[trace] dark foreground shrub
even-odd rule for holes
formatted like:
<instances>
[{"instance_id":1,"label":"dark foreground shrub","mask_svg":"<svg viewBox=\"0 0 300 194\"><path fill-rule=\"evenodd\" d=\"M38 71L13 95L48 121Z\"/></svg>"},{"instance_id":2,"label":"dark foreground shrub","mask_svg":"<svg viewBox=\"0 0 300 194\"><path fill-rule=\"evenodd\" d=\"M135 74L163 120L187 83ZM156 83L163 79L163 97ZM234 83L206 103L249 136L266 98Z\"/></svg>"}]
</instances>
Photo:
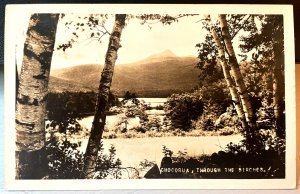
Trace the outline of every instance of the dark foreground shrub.
<instances>
[{"instance_id":1,"label":"dark foreground shrub","mask_svg":"<svg viewBox=\"0 0 300 194\"><path fill-rule=\"evenodd\" d=\"M58 142L54 136L48 142L46 148L48 159L48 164L49 170L48 179L80 179L82 174L83 167L84 161L84 154L77 149L81 145L76 143L70 143L67 139L62 142ZM121 163L120 159L116 159L116 149L112 144L110 148L108 154L104 154L102 146L99 152L96 163L96 169L95 167L96 172L94 178L98 179L102 179L110 177L116 178L120 178L122 174L119 168L121 167Z\"/></svg>"},{"instance_id":2,"label":"dark foreground shrub","mask_svg":"<svg viewBox=\"0 0 300 194\"><path fill-rule=\"evenodd\" d=\"M68 142L70 141L65 140L62 142L57 142L55 137L51 138L46 147L47 154L49 162L48 161L49 171L49 179L79 179L81 175L83 166L83 154L79 151L77 149L80 145L73 143Z\"/></svg>"},{"instance_id":3,"label":"dark foreground shrub","mask_svg":"<svg viewBox=\"0 0 300 194\"><path fill-rule=\"evenodd\" d=\"M97 179L112 178L116 179L120 179L122 175L122 171L120 169L122 164L120 159L118 157L116 160L116 150L114 146L112 144L109 150L109 154L104 154L103 151L103 147L100 151L96 162L96 166L95 171L96 169L95 178Z\"/></svg>"},{"instance_id":4,"label":"dark foreground shrub","mask_svg":"<svg viewBox=\"0 0 300 194\"><path fill-rule=\"evenodd\" d=\"M162 159L160 167L160 173L147 177L156 178L197 178L232 179L232 178L243 179L285 178L285 142L283 139L275 138L269 135L265 135L261 136L261 140L265 142L263 146L255 146L259 148L252 152L246 149L243 141L239 144L234 144L230 143L224 151L220 151L209 155L204 155L197 157L189 157L186 151L179 151L176 155L169 149L163 146L163 152L164 156Z\"/></svg>"}]
</instances>

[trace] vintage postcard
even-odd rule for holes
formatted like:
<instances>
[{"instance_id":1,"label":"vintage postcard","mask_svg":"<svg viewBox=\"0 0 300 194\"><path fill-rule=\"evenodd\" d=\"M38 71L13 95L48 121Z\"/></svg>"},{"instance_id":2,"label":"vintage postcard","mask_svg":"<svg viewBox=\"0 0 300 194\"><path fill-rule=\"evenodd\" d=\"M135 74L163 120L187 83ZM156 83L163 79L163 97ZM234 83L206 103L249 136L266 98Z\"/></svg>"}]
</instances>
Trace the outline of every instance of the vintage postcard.
<instances>
[{"instance_id":1,"label":"vintage postcard","mask_svg":"<svg viewBox=\"0 0 300 194\"><path fill-rule=\"evenodd\" d=\"M175 5L124 5L114 4L52 5L10 5L6 6L5 32L5 187L10 190L84 190L107 189L273 189L296 188L296 165L295 72L293 28L293 9L291 5L205 5L197 4Z\"/></svg>"}]
</instances>

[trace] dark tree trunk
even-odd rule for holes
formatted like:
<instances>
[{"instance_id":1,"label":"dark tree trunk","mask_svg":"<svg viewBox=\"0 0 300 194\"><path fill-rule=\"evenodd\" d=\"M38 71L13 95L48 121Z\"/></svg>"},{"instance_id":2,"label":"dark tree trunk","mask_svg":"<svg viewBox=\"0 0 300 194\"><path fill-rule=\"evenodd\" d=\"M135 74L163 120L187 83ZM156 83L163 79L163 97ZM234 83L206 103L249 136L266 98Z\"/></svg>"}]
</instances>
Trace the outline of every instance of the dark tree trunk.
<instances>
[{"instance_id":1,"label":"dark tree trunk","mask_svg":"<svg viewBox=\"0 0 300 194\"><path fill-rule=\"evenodd\" d=\"M90 136L85 154L83 174L83 178L90 179L94 177L95 170L97 157L99 150L100 150L102 134L104 129L106 118L105 110L108 102L109 95L114 69L115 63L117 59L117 52L120 47L120 39L122 31L125 25L125 21L126 15L122 14L116 14L115 18L115 22L110 38L105 60L105 64L102 72L100 81L98 95L95 109L95 113Z\"/></svg>"},{"instance_id":2,"label":"dark tree trunk","mask_svg":"<svg viewBox=\"0 0 300 194\"><path fill-rule=\"evenodd\" d=\"M280 51L284 51L282 47L281 49L279 45L274 45L274 51L277 55L274 54L274 58L273 71L273 101L274 109L275 123L275 127L276 133L278 137L283 138L285 137L285 123L284 108L285 110L284 103L284 73L283 66L284 60L283 53Z\"/></svg>"},{"instance_id":3,"label":"dark tree trunk","mask_svg":"<svg viewBox=\"0 0 300 194\"><path fill-rule=\"evenodd\" d=\"M48 85L51 62L54 47L56 30L59 17L59 14L33 14L30 19L24 49L24 53L21 71L19 78L19 84L16 103L16 179L39 179L45 176L47 165L45 153L44 149L45 145L45 126L46 104L46 99L48 92Z\"/></svg>"}]
</instances>

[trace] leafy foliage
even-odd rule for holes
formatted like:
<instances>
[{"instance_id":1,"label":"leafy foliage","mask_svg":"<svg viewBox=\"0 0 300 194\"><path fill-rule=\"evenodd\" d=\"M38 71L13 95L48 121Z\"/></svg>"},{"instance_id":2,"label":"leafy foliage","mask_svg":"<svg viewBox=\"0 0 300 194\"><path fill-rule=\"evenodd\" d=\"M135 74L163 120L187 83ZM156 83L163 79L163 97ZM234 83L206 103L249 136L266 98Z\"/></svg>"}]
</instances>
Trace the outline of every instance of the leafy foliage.
<instances>
[{"instance_id":1,"label":"leafy foliage","mask_svg":"<svg viewBox=\"0 0 300 194\"><path fill-rule=\"evenodd\" d=\"M242 44L240 44L240 47L243 52L249 52L254 49L256 52L252 55L252 59L259 59L260 55L263 55L264 58L272 57L271 52L274 51L274 45L278 44L283 47L283 16L279 15L257 15L252 18L250 25L252 25L245 30L249 33L240 37ZM261 26L260 29L256 28L255 21L259 21ZM283 48L280 49L277 54L283 54ZM260 61L255 61L258 62Z\"/></svg>"},{"instance_id":2,"label":"leafy foliage","mask_svg":"<svg viewBox=\"0 0 300 194\"><path fill-rule=\"evenodd\" d=\"M172 157L173 155L173 151L172 151L164 145L163 146L162 152L164 155L164 157Z\"/></svg>"},{"instance_id":3,"label":"leafy foliage","mask_svg":"<svg viewBox=\"0 0 300 194\"><path fill-rule=\"evenodd\" d=\"M58 127L59 132L66 132L67 128L72 132L76 132L81 129L78 123L76 119L81 119L84 113L88 113L93 112L94 108L95 98L96 94L92 92L86 93L81 92L77 93L67 92L61 93L48 93L47 112L48 120L50 120L49 126L54 128ZM70 127L70 125L74 125L74 128Z\"/></svg>"},{"instance_id":4,"label":"leafy foliage","mask_svg":"<svg viewBox=\"0 0 300 194\"><path fill-rule=\"evenodd\" d=\"M197 14L181 14L170 16L172 15L166 14L142 14L135 16L138 19L142 20L141 24L143 25L147 23L150 29L152 27L149 25L153 24L160 23L164 25L170 25L175 22L178 22L180 18L185 17L199 15Z\"/></svg>"},{"instance_id":5,"label":"leafy foliage","mask_svg":"<svg viewBox=\"0 0 300 194\"><path fill-rule=\"evenodd\" d=\"M185 131L189 130L191 126L192 120L196 120L203 112L203 108L204 106L199 95L195 94L188 93L184 93L182 94L174 94L169 97L168 98L166 103L165 106L166 117L170 118L171 122L171 125L175 128L179 128Z\"/></svg>"},{"instance_id":6,"label":"leafy foliage","mask_svg":"<svg viewBox=\"0 0 300 194\"><path fill-rule=\"evenodd\" d=\"M252 52L251 63L246 64L247 66L248 72L245 72L249 75L248 86L255 85L260 88L253 90L255 95L259 95L263 97L270 97L269 91L271 90L272 86L272 74L274 70L274 66L278 66L278 70L283 72L283 57L284 50L283 45L284 41L283 30L283 20L282 16L269 15L263 16L264 15L259 15L254 17L256 20L260 21L261 25L261 29L255 28L251 28L248 30L248 34L240 37L241 41L240 48L242 52L247 53ZM252 23L255 23L254 19L253 19ZM260 83L261 77L263 79ZM258 92L261 91L261 93Z\"/></svg>"},{"instance_id":7,"label":"leafy foliage","mask_svg":"<svg viewBox=\"0 0 300 194\"><path fill-rule=\"evenodd\" d=\"M66 31L69 33L70 38L67 42L59 44L58 43L57 49L65 51L73 46L74 43L79 41L82 36L83 33L88 34L88 35L87 39L82 41L90 40L91 41L96 40L100 42L101 44L101 40L105 35L110 34L105 27L105 24L109 16L108 14L94 14L84 15L86 16L81 15L67 14L62 18L62 22L65 22ZM71 22L69 17L75 17L77 18L76 22L72 21Z\"/></svg>"},{"instance_id":8,"label":"leafy foliage","mask_svg":"<svg viewBox=\"0 0 300 194\"><path fill-rule=\"evenodd\" d=\"M65 92L61 93L49 93L48 96L48 101L47 105L48 117L49 120L58 120L60 117L61 121L67 117L72 118L76 118L81 117L81 115L86 113L90 113L94 111L94 109L96 98L96 93L94 92Z\"/></svg>"},{"instance_id":9,"label":"leafy foliage","mask_svg":"<svg viewBox=\"0 0 300 194\"><path fill-rule=\"evenodd\" d=\"M95 169L96 173L95 178L97 179L101 179L106 178L110 176L111 178L120 179L122 175L122 171L120 171L121 164L122 164L120 159L116 158L116 150L114 146L112 144L109 150L109 155L103 154L103 149L101 144L101 149L100 149L96 163L96 165Z\"/></svg>"},{"instance_id":10,"label":"leafy foliage","mask_svg":"<svg viewBox=\"0 0 300 194\"><path fill-rule=\"evenodd\" d=\"M211 83L210 85L201 87L200 89L196 91L202 97L203 105L204 103L203 113L196 123L196 128L201 128L199 129L210 131L217 130L215 123L222 114L227 112L228 108L232 104L227 87L223 81L218 81L220 82ZM238 126L239 123L235 123L232 125ZM233 126L226 125L226 126L231 127Z\"/></svg>"},{"instance_id":11,"label":"leafy foliage","mask_svg":"<svg viewBox=\"0 0 300 194\"><path fill-rule=\"evenodd\" d=\"M140 166L142 171L146 169L155 165L156 164L155 161L150 161L146 159L144 159L144 160L140 162L139 166Z\"/></svg>"},{"instance_id":12,"label":"leafy foliage","mask_svg":"<svg viewBox=\"0 0 300 194\"><path fill-rule=\"evenodd\" d=\"M71 143L65 139L63 142L61 142L57 141L55 137L51 137L49 141L47 143L46 147L49 163L48 162L49 170L49 178L52 179L76 179L80 178L82 172L83 162L83 154L79 151L76 149L81 145L79 145L75 143Z\"/></svg>"},{"instance_id":13,"label":"leafy foliage","mask_svg":"<svg viewBox=\"0 0 300 194\"><path fill-rule=\"evenodd\" d=\"M165 105L166 117L171 120L172 127L181 129L187 132L192 126L193 120L198 122L195 127L205 130L215 130L214 124L217 119L222 113L226 112L226 108L230 106L231 102L228 89L223 81L218 82L214 82L207 85L202 86L197 90L192 93L174 94L169 97Z\"/></svg>"},{"instance_id":14,"label":"leafy foliage","mask_svg":"<svg viewBox=\"0 0 300 194\"><path fill-rule=\"evenodd\" d=\"M231 106L227 107L226 112L225 112L219 116L217 120L215 121L214 126L217 129L221 129L225 127L233 128L234 129L239 129L237 130L241 131L241 127L242 127L237 114L233 106L234 105L229 105Z\"/></svg>"},{"instance_id":15,"label":"leafy foliage","mask_svg":"<svg viewBox=\"0 0 300 194\"><path fill-rule=\"evenodd\" d=\"M216 44L214 41L212 36L210 32L210 26L207 20L202 20L203 28L207 30L208 33L206 34L204 42L196 44L196 48L198 49L198 57L200 60L197 66L202 72L200 79L204 84L208 84L212 82L216 82L224 78L223 74L222 69L218 61L219 60L218 53L218 49ZM232 40L238 34L242 31L251 30L256 27L253 21L254 16L251 15L231 14L227 16L227 21L229 29L229 33L231 34ZM220 28L219 21L215 21L217 22L211 24L218 36L222 37L221 29ZM227 59L227 54L225 51L225 56Z\"/></svg>"},{"instance_id":16,"label":"leafy foliage","mask_svg":"<svg viewBox=\"0 0 300 194\"><path fill-rule=\"evenodd\" d=\"M84 158L84 154L77 149L81 145L77 143L71 143L66 139L62 142L57 141L55 137L51 137L47 143L46 147L46 151L48 156L48 162L49 170L48 179L80 179L82 174L83 164ZM120 169L121 167L121 163L120 159L116 159L116 149L112 144L110 148L108 154L105 154L104 155L102 145L100 150L96 161L97 165L95 170L96 174L95 178L102 179L112 177L117 179L121 177L121 173Z\"/></svg>"},{"instance_id":17,"label":"leafy foliage","mask_svg":"<svg viewBox=\"0 0 300 194\"><path fill-rule=\"evenodd\" d=\"M201 129L205 131L211 131L216 130L215 123L215 122L218 118L216 114L214 113L205 112L197 121L194 127L199 129Z\"/></svg>"},{"instance_id":18,"label":"leafy foliage","mask_svg":"<svg viewBox=\"0 0 300 194\"><path fill-rule=\"evenodd\" d=\"M240 47L243 53L252 52L251 65L248 69L247 75L249 74L247 83L252 92L252 96L262 102L257 108L261 113L269 113L267 114L257 115L259 120L262 122L266 121L274 123L273 128L275 128L277 135L283 138L285 133L284 126L285 121L284 112L285 107L284 98L284 49L283 16L279 15L258 15L253 17L252 24L260 22L260 28L252 28L247 29L248 34L240 37L242 43ZM272 108L274 113L269 114ZM275 108L279 113L275 114ZM266 115L271 116L266 119Z\"/></svg>"},{"instance_id":19,"label":"leafy foliage","mask_svg":"<svg viewBox=\"0 0 300 194\"><path fill-rule=\"evenodd\" d=\"M284 124L284 116L280 117L280 113L276 115L274 114L275 108L280 112L284 112L284 101L282 98L284 89L283 70L283 55L284 51L283 44L283 18L279 15L238 15L232 14L226 16L229 32L232 38L239 37L239 47L244 54L239 55L245 58L239 65L243 75L243 80L247 88L246 89L250 97L252 109L255 114L253 119L258 121L260 127L275 128L279 135L282 136L278 128L282 129ZM201 78L202 85L209 85L213 82L218 82L222 77L218 62L218 50L210 33L210 24L205 20L203 20L203 28L208 31L204 41L196 45L199 53L198 57L200 61L197 66L206 76ZM205 115L205 112L201 118L209 117L203 120L199 123L209 129L213 129L213 120L218 116L214 114ZM220 38L224 45L219 26L219 21L211 24ZM278 86L275 87L279 88L274 94L274 79L277 79ZM225 46L225 58L229 58ZM252 55L251 62L245 60ZM279 99L277 105L274 101L275 98ZM220 72L219 77L217 72ZM275 123L272 125L269 123Z\"/></svg>"},{"instance_id":20,"label":"leafy foliage","mask_svg":"<svg viewBox=\"0 0 300 194\"><path fill-rule=\"evenodd\" d=\"M161 129L161 119L157 116L156 116L149 118L148 121L143 123L142 126L144 128L148 130L153 130L160 131Z\"/></svg>"},{"instance_id":21,"label":"leafy foliage","mask_svg":"<svg viewBox=\"0 0 300 194\"><path fill-rule=\"evenodd\" d=\"M130 100L136 104L140 103L139 102L139 100L137 98L137 94L133 92L131 93L130 91L126 91L123 97L123 101Z\"/></svg>"},{"instance_id":22,"label":"leafy foliage","mask_svg":"<svg viewBox=\"0 0 300 194\"><path fill-rule=\"evenodd\" d=\"M225 112L227 107L231 104L231 99L229 93L229 91L225 84L223 80L215 83L213 83L209 84L211 85L204 86L193 92L200 96L202 101L203 101L204 106L204 110L208 112L213 112L219 115Z\"/></svg>"},{"instance_id":23,"label":"leafy foliage","mask_svg":"<svg viewBox=\"0 0 300 194\"><path fill-rule=\"evenodd\" d=\"M209 34L207 34L204 42L197 44L196 43L196 48L198 48L198 58L200 59L196 67L200 69L201 73L199 75L200 85L211 84L209 83L220 81L218 80L223 79L223 75L222 70L220 65L217 61L218 56L217 48L215 42L213 42L213 37Z\"/></svg>"},{"instance_id":24,"label":"leafy foliage","mask_svg":"<svg viewBox=\"0 0 300 194\"><path fill-rule=\"evenodd\" d=\"M50 125L45 128L51 127L56 128L57 126L60 132L65 132L67 129L72 132L76 132L80 130L80 126L77 121L77 119L80 119L88 114L93 114L95 106L97 94L94 92L65 92L61 93L48 93L47 110L47 116L50 121ZM109 97L108 107L119 105L118 99L110 92Z\"/></svg>"},{"instance_id":25,"label":"leafy foliage","mask_svg":"<svg viewBox=\"0 0 300 194\"><path fill-rule=\"evenodd\" d=\"M133 100L127 100L123 101L125 109L125 116L133 118L138 116L141 120L146 121L148 120L148 116L145 111L146 111L146 105L143 103L142 103L136 99L131 99Z\"/></svg>"},{"instance_id":26,"label":"leafy foliage","mask_svg":"<svg viewBox=\"0 0 300 194\"><path fill-rule=\"evenodd\" d=\"M231 35L232 39L236 37L236 35L243 31L255 30L256 28L256 26L254 20L255 15L233 14L229 14L231 15L227 15L226 20L227 18L227 23L229 28L229 32Z\"/></svg>"}]
</instances>

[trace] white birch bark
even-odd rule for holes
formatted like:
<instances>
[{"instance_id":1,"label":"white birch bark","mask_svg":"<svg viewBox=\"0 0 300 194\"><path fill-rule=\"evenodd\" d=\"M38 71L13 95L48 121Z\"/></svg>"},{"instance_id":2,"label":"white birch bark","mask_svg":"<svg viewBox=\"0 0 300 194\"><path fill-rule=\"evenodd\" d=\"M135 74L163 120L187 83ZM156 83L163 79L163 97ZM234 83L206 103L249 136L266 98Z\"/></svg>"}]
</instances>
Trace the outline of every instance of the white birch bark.
<instances>
[{"instance_id":1,"label":"white birch bark","mask_svg":"<svg viewBox=\"0 0 300 194\"><path fill-rule=\"evenodd\" d=\"M233 79L230 74L230 66L228 66L225 56L225 52L222 44L221 41L214 28L211 21L210 15L207 15L206 17L206 21L208 22L210 29L210 31L214 41L216 44L218 51L218 59L221 65L223 72L223 74L230 92L232 101L233 101L235 109L242 124L243 128L247 130L249 128L247 123L246 121L245 114L241 105L240 98L237 91L235 83Z\"/></svg>"},{"instance_id":2,"label":"white birch bark","mask_svg":"<svg viewBox=\"0 0 300 194\"><path fill-rule=\"evenodd\" d=\"M58 14L33 14L30 19L24 49L24 53L18 88L16 103L16 161L17 159L16 167L17 171L16 176L18 178L41 178L40 167L48 164L41 164L44 159L41 152L45 145L45 126L46 104L46 99L48 91L48 85L49 77L52 55L54 48L56 30L59 16Z\"/></svg>"},{"instance_id":3,"label":"white birch bark","mask_svg":"<svg viewBox=\"0 0 300 194\"><path fill-rule=\"evenodd\" d=\"M240 96L241 101L243 109L245 113L246 121L248 122L251 129L256 129L256 122L254 116L254 114L250 100L249 95L247 91L239 66L232 44L231 40L231 36L229 32L228 25L227 27L226 15L221 14L220 16L219 14L219 19L223 38L226 50L229 56L229 63L231 70L231 74L235 81L237 87L238 93Z\"/></svg>"}]
</instances>

